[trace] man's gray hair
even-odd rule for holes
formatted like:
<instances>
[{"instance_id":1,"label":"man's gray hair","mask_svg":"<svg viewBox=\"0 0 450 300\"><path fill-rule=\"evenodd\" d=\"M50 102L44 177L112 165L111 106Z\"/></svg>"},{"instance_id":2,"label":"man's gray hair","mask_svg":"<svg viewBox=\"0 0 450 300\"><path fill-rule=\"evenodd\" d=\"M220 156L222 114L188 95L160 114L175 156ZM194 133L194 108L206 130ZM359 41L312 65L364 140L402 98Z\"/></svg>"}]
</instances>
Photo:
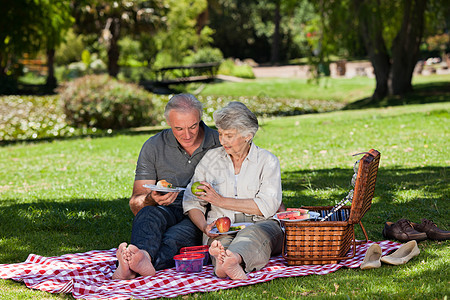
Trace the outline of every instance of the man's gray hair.
<instances>
[{"instance_id":1,"label":"man's gray hair","mask_svg":"<svg viewBox=\"0 0 450 300\"><path fill-rule=\"evenodd\" d=\"M252 139L254 137L259 127L257 118L254 113L249 110L246 105L240 102L233 101L223 108L219 110L214 112L213 117L217 128L225 130L236 129L241 136L252 135Z\"/></svg>"},{"instance_id":2,"label":"man's gray hair","mask_svg":"<svg viewBox=\"0 0 450 300\"><path fill-rule=\"evenodd\" d=\"M171 110L175 110L183 112L188 112L194 109L198 111L200 120L202 118L203 110L203 106L202 104L194 95L190 94L177 94L172 97L166 105L164 115L167 121L168 119L169 113Z\"/></svg>"}]
</instances>

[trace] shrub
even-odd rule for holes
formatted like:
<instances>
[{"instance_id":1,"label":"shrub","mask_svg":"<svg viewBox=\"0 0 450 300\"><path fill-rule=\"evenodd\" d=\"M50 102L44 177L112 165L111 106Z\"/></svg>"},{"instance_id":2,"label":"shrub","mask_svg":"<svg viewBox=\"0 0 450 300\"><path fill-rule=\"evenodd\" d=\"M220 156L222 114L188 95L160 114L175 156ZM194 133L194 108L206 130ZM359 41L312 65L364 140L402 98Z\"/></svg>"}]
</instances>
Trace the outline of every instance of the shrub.
<instances>
[{"instance_id":1,"label":"shrub","mask_svg":"<svg viewBox=\"0 0 450 300\"><path fill-rule=\"evenodd\" d=\"M59 91L67 122L76 127L93 127L103 129L118 129L152 125L156 124L158 115L154 110L154 106L152 102L152 95L136 85L128 83L124 83L106 75L89 75L77 79L62 86Z\"/></svg>"},{"instance_id":2,"label":"shrub","mask_svg":"<svg viewBox=\"0 0 450 300\"><path fill-rule=\"evenodd\" d=\"M81 134L74 129L66 125L60 106L58 104L57 96L4 96L0 98L0 141L35 139L50 137L67 136Z\"/></svg>"},{"instance_id":3,"label":"shrub","mask_svg":"<svg viewBox=\"0 0 450 300\"><path fill-rule=\"evenodd\" d=\"M186 64L195 64L206 63L221 62L223 59L223 55L220 49L216 48L206 47L200 49L196 52L189 56L185 58L183 63Z\"/></svg>"},{"instance_id":4,"label":"shrub","mask_svg":"<svg viewBox=\"0 0 450 300\"><path fill-rule=\"evenodd\" d=\"M235 64L233 60L229 58L221 63L218 73L224 75L226 75L238 77L250 79L254 79L255 77L253 70L251 66L246 64L238 65Z\"/></svg>"}]
</instances>

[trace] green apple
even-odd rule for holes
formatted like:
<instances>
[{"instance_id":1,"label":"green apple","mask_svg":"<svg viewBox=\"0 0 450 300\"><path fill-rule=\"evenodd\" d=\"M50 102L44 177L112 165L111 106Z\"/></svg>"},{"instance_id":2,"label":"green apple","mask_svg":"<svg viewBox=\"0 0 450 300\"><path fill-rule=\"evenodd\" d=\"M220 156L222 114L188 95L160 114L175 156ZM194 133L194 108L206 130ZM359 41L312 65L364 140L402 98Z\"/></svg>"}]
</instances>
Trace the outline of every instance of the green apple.
<instances>
[{"instance_id":1,"label":"green apple","mask_svg":"<svg viewBox=\"0 0 450 300\"><path fill-rule=\"evenodd\" d=\"M193 183L191 187L191 190L192 194L196 195L197 192L205 192L205 190L201 189L198 188L198 186L204 185L200 182L198 181L194 183Z\"/></svg>"}]
</instances>

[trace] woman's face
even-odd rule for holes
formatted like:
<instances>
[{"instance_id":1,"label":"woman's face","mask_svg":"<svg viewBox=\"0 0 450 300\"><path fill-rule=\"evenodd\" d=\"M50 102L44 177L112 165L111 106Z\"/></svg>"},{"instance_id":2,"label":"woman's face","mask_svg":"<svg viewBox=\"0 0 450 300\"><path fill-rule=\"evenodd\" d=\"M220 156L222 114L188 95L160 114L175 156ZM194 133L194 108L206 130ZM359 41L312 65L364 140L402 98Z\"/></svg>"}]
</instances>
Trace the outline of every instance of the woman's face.
<instances>
[{"instance_id":1,"label":"woman's face","mask_svg":"<svg viewBox=\"0 0 450 300\"><path fill-rule=\"evenodd\" d=\"M250 136L246 137L241 136L236 129L228 129L224 130L219 128L218 130L219 134L219 138L220 142L227 153L231 155L236 154L241 154L248 150L249 144L245 140L250 140Z\"/></svg>"}]
</instances>

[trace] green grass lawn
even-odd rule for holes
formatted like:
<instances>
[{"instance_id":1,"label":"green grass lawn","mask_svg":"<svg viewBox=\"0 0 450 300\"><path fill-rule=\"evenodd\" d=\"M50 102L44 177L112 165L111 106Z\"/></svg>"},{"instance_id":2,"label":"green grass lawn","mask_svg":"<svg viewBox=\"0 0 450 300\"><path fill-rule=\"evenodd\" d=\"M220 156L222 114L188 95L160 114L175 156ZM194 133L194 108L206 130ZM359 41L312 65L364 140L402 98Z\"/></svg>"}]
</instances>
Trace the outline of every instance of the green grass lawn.
<instances>
[{"instance_id":1,"label":"green grass lawn","mask_svg":"<svg viewBox=\"0 0 450 300\"><path fill-rule=\"evenodd\" d=\"M353 79L337 78L323 79L318 85L307 82L307 79L289 78L263 78L255 80L246 80L242 82L219 82L215 84L208 84L200 95L227 95L237 97L256 95L262 97L282 98L312 100L322 100L344 102L350 102L370 96L375 86L375 80L365 77L358 77Z\"/></svg>"},{"instance_id":2,"label":"green grass lawn","mask_svg":"<svg viewBox=\"0 0 450 300\"><path fill-rule=\"evenodd\" d=\"M254 96L287 99L318 100L332 101L341 102L347 104L371 96L375 87L375 79L366 77L356 77L352 78L322 78L319 84L308 83L307 79L293 78L263 78L252 80L246 80L242 82L218 82L214 84L209 84L201 91L200 95L207 96L215 95L220 96L245 97ZM434 84L437 82L442 82L449 86L450 79L450 75L435 75L431 76L413 76L413 85L417 86Z\"/></svg>"},{"instance_id":3,"label":"green grass lawn","mask_svg":"<svg viewBox=\"0 0 450 300\"><path fill-rule=\"evenodd\" d=\"M381 233L385 221L395 221L404 217L416 222L426 217L436 222L440 228L449 230L450 193L448 176L450 136L449 121L450 102L342 111L316 114L261 119L262 127L255 140L256 144L271 151L279 157L282 169L283 197L288 208L304 205L332 205L342 199L349 191L353 164L358 159L353 154L375 148L381 152L381 161L372 207L363 219L369 238L376 241L383 240ZM132 214L128 206L128 199L131 193L135 164L141 145L155 130L125 132L107 137L63 139L45 142L11 144L0 148L0 263L15 263L24 261L31 252L45 256L53 256L96 249L109 249L130 238ZM375 270L342 269L330 274L278 279L266 283L215 292L191 294L176 299L292 299L307 296L311 298L420 299L443 299L449 296L450 242L425 241L418 244L422 254L402 266L384 266ZM57 295L29 290L22 284L7 280L0 280L0 299L48 299L73 298L68 295Z\"/></svg>"}]
</instances>

